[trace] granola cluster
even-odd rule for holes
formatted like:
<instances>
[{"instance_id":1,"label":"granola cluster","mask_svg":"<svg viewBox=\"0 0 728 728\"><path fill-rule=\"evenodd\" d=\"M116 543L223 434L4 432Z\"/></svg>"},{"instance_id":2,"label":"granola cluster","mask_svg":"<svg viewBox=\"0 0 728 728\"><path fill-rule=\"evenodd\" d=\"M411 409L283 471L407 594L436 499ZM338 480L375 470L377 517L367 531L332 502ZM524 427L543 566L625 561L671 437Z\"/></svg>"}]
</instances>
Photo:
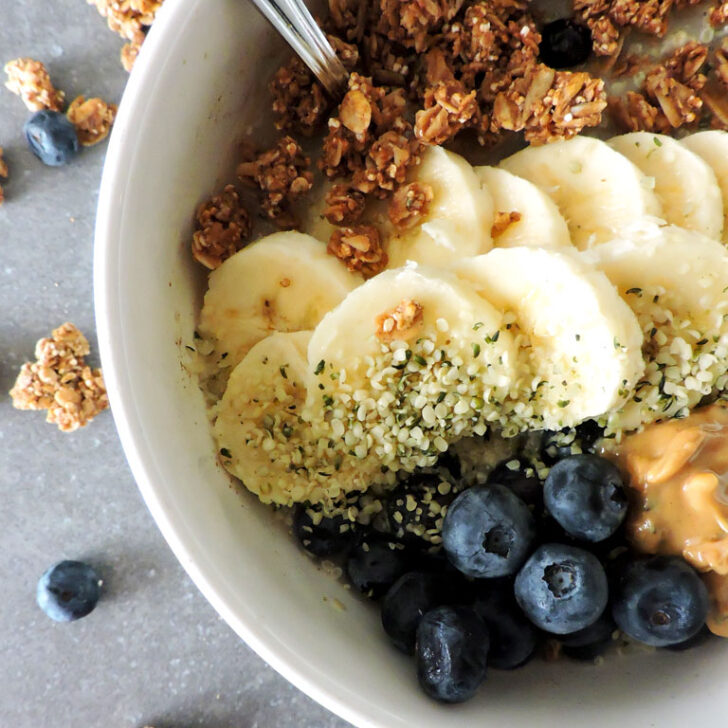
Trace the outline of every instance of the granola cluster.
<instances>
[{"instance_id":1,"label":"granola cluster","mask_svg":"<svg viewBox=\"0 0 728 728\"><path fill-rule=\"evenodd\" d=\"M10 91L20 96L28 109L32 111L47 110L61 111L64 103L64 93L54 88L50 76L44 64L31 58L17 58L6 63L4 67L7 78L5 85Z\"/></svg>"},{"instance_id":2,"label":"granola cluster","mask_svg":"<svg viewBox=\"0 0 728 728\"><path fill-rule=\"evenodd\" d=\"M379 273L386 267L388 260L387 256L382 247L380 232L374 225L359 225L352 227L339 227L332 233L326 251L343 261L349 271L361 273L367 279Z\"/></svg>"},{"instance_id":3,"label":"granola cluster","mask_svg":"<svg viewBox=\"0 0 728 728\"><path fill-rule=\"evenodd\" d=\"M522 218L522 213L515 211L506 212L499 211L495 213L494 221L491 230L491 235L494 239L501 235L513 224L519 222Z\"/></svg>"},{"instance_id":4,"label":"granola cluster","mask_svg":"<svg viewBox=\"0 0 728 728\"><path fill-rule=\"evenodd\" d=\"M417 224L421 218L427 215L433 196L433 190L429 184L416 182L401 186L393 196L388 209L388 215L390 220L398 229L403 230L410 228Z\"/></svg>"},{"instance_id":5,"label":"granola cluster","mask_svg":"<svg viewBox=\"0 0 728 728\"><path fill-rule=\"evenodd\" d=\"M716 28L728 24L728 2L721 2L712 8L709 17L710 25Z\"/></svg>"},{"instance_id":6,"label":"granola cluster","mask_svg":"<svg viewBox=\"0 0 728 728\"><path fill-rule=\"evenodd\" d=\"M423 306L419 303L409 299L403 299L393 310L380 314L376 320L376 335L381 341L386 342L394 340L411 338L416 332L423 320Z\"/></svg>"},{"instance_id":7,"label":"granola cluster","mask_svg":"<svg viewBox=\"0 0 728 728\"><path fill-rule=\"evenodd\" d=\"M69 432L84 426L100 412L108 407L108 399L101 370L89 367L84 361L90 350L88 341L72 323L66 323L53 331L51 338L43 338L37 342L35 352L36 362L24 364L10 393L15 407L24 410L48 410L47 421L58 425L60 431Z\"/></svg>"},{"instance_id":8,"label":"granola cluster","mask_svg":"<svg viewBox=\"0 0 728 728\"><path fill-rule=\"evenodd\" d=\"M127 41L121 52L121 61L124 69L130 72L149 28L153 22L156 14L164 0L87 0L88 3L94 5L100 14L107 19L108 27L114 32Z\"/></svg>"},{"instance_id":9,"label":"granola cluster","mask_svg":"<svg viewBox=\"0 0 728 728\"><path fill-rule=\"evenodd\" d=\"M617 123L627 131L642 130L669 133L674 129L686 126L696 126L704 120L715 128L728 129L728 48L725 44L711 53L706 45L691 41L677 49L665 59L648 70L640 91L609 99L610 112Z\"/></svg>"},{"instance_id":10,"label":"granola cluster","mask_svg":"<svg viewBox=\"0 0 728 728\"><path fill-rule=\"evenodd\" d=\"M117 106L106 102L99 98L86 99L82 96L78 96L69 106L67 112L67 117L76 128L79 141L83 146L91 146L105 139L109 133L117 112Z\"/></svg>"},{"instance_id":11,"label":"granola cluster","mask_svg":"<svg viewBox=\"0 0 728 728\"><path fill-rule=\"evenodd\" d=\"M3 157L3 149L4 148L0 147L0 178L7 179L9 174L8 168L6 163ZM4 190L0 184L0 206L4 201Z\"/></svg>"},{"instance_id":12,"label":"granola cluster","mask_svg":"<svg viewBox=\"0 0 728 728\"><path fill-rule=\"evenodd\" d=\"M242 205L238 193L233 185L227 185L222 191L200 206L196 214L196 230L193 235L192 246L193 258L209 269L215 269L224 261L240 249L250 234L251 228L248 213Z\"/></svg>"},{"instance_id":13,"label":"granola cluster","mask_svg":"<svg viewBox=\"0 0 728 728\"><path fill-rule=\"evenodd\" d=\"M285 136L272 148L260 154L253 161L240 163L236 173L244 181L257 187L261 201L261 206L267 217L282 229L290 229L296 227L297 221L290 205L309 191L313 185L313 174L309 171L310 159L304 155L302 148L291 136Z\"/></svg>"}]
</instances>

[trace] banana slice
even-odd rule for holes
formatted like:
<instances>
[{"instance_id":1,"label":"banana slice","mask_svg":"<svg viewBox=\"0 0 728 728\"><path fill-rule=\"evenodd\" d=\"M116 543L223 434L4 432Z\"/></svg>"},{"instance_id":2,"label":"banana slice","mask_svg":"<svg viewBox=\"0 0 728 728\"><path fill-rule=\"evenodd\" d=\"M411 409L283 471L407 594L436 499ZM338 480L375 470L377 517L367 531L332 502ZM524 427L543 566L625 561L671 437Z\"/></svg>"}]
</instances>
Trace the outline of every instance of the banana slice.
<instances>
[{"instance_id":1,"label":"banana slice","mask_svg":"<svg viewBox=\"0 0 728 728\"><path fill-rule=\"evenodd\" d=\"M493 203L487 190L482 189L479 180L470 164L461 157L440 147L430 147L424 152L421 164L413 169L408 181L426 184L432 188L433 198L421 223L411 229L398 233L395 229L386 234L385 248L388 255L390 268L401 268L409 261L439 267L446 267L459 258L484 252L493 247L490 232L493 222Z\"/></svg>"},{"instance_id":2,"label":"banana slice","mask_svg":"<svg viewBox=\"0 0 728 728\"><path fill-rule=\"evenodd\" d=\"M504 329L501 313L451 273L413 265L397 270L385 271L351 293L338 307L325 316L313 333L308 350L309 365L320 386L311 390L314 406L322 402L349 448L362 458L372 455L391 470L429 465L458 438L475 433L484 434L488 421L495 420L515 378L516 350L510 333Z\"/></svg>"},{"instance_id":3,"label":"banana slice","mask_svg":"<svg viewBox=\"0 0 728 728\"><path fill-rule=\"evenodd\" d=\"M559 141L539 147L529 147L502 161L500 167L535 184L550 196L566 219L573 244L583 250L613 238L620 227L646 215L661 216L661 206L651 187L652 183L634 164L600 140L579 136L567 141Z\"/></svg>"},{"instance_id":4,"label":"banana slice","mask_svg":"<svg viewBox=\"0 0 728 728\"><path fill-rule=\"evenodd\" d=\"M618 289L623 299L635 312L644 335L643 353L647 366L630 399L621 410L607 417L607 428L612 432L634 429L647 422L684 415L706 395L725 387L728 368L728 327L724 321L728 310L728 254L721 244L692 231L674 226L662 226L652 221L646 220L625 231L625 237L605 244L582 254L583 259L601 269Z\"/></svg>"},{"instance_id":5,"label":"banana slice","mask_svg":"<svg viewBox=\"0 0 728 728\"><path fill-rule=\"evenodd\" d=\"M693 134L682 139L681 143L688 149L702 158L712 169L715 175L722 194L724 216L723 221L723 242L728 244L728 132L716 130L711 130Z\"/></svg>"},{"instance_id":6,"label":"banana slice","mask_svg":"<svg viewBox=\"0 0 728 728\"><path fill-rule=\"evenodd\" d=\"M696 231L714 239L722 239L724 213L721 193L715 173L703 159L676 140L668 136L646 132L634 132L615 137L608 142L611 147L629 159L645 174L655 180L655 192L662 205L665 219L668 223Z\"/></svg>"},{"instance_id":7,"label":"banana slice","mask_svg":"<svg viewBox=\"0 0 728 728\"><path fill-rule=\"evenodd\" d=\"M233 366L241 360L253 345L274 331L286 332L311 329L351 291L364 281L359 275L348 272L341 263L327 253L325 245L311 237L297 232L283 232L270 235L246 247L227 260L209 276L209 287L204 299L199 328L202 335L215 340L217 354L227 353L226 362Z\"/></svg>"},{"instance_id":8,"label":"banana slice","mask_svg":"<svg viewBox=\"0 0 728 728\"><path fill-rule=\"evenodd\" d=\"M306 419L304 410L309 380L309 374L306 354L311 332L275 333L256 344L232 372L224 395L217 406L214 432L223 466L264 502L290 505L295 502L307 501L312 503L329 502L348 490L365 489L377 477L381 480L379 463L345 460L345 454L328 443L330 430L319 416Z\"/></svg>"},{"instance_id":9,"label":"banana slice","mask_svg":"<svg viewBox=\"0 0 728 728\"><path fill-rule=\"evenodd\" d=\"M516 316L514 330L528 362L514 416L533 429L560 429L600 415L622 404L645 368L641 354L642 336L636 317L620 298L606 276L582 262L576 254L528 247L516 247L496 250L462 262L455 271L496 305Z\"/></svg>"},{"instance_id":10,"label":"banana slice","mask_svg":"<svg viewBox=\"0 0 728 728\"><path fill-rule=\"evenodd\" d=\"M510 247L523 246L549 248L572 247L568 227L565 220L550 197L532 183L505 170L490 166L479 166L474 169L482 184L492 196L495 213L518 213L520 219L511 223L504 231L494 237L493 244L497 247Z\"/></svg>"}]
</instances>

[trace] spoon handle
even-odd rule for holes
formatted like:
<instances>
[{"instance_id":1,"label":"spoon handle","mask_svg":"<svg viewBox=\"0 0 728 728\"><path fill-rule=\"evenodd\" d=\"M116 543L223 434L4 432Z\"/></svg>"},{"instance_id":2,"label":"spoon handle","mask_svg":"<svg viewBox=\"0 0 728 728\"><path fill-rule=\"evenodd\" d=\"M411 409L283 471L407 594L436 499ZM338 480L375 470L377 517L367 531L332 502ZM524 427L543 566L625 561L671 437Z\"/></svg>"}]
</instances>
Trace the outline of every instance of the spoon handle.
<instances>
[{"instance_id":1,"label":"spoon handle","mask_svg":"<svg viewBox=\"0 0 728 728\"><path fill-rule=\"evenodd\" d=\"M335 98L341 96L347 84L348 73L334 51L328 40L313 18L302 0L252 0L259 10L278 31L313 73L329 94Z\"/></svg>"}]
</instances>

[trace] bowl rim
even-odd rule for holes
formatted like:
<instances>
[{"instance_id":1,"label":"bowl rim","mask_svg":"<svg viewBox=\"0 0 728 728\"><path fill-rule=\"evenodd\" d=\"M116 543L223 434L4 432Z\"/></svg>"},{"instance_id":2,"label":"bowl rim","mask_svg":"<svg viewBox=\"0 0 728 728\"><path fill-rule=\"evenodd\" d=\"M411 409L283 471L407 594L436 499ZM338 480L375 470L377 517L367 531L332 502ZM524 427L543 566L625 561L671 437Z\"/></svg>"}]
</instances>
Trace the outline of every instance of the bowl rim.
<instances>
[{"instance_id":1,"label":"bowl rim","mask_svg":"<svg viewBox=\"0 0 728 728\"><path fill-rule=\"evenodd\" d=\"M202 3L209 5L208 0L177 0L163 5L136 61L123 93L105 157L99 192L94 235L93 284L95 317L100 357L112 413L126 459L146 505L168 545L193 582L210 604L243 641L278 673L300 690L339 717L361 728L385 728L383 723L366 714L366 700L357 705L345 700L330 688L316 683L298 666L289 662L275 640L257 633L253 614L232 606L223 590L213 583L214 569L207 569L195 539L190 537L186 524L166 507L155 487L155 480L161 476L154 456L141 436L142 422L132 396L133 387L124 365L127 354L120 311L120 286L115 263L123 244L121 233L126 194L132 179L134 136L149 93L167 56L166 43L171 34L178 31L193 7Z\"/></svg>"}]
</instances>

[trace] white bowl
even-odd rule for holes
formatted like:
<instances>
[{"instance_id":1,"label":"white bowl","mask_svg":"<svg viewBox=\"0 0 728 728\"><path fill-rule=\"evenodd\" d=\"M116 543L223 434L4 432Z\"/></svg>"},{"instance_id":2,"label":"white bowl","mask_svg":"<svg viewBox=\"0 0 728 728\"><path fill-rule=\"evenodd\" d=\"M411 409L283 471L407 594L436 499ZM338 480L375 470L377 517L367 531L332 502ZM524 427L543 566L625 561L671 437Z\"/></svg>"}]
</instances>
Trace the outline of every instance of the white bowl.
<instances>
[{"instance_id":1,"label":"white bowl","mask_svg":"<svg viewBox=\"0 0 728 728\"><path fill-rule=\"evenodd\" d=\"M189 255L192 213L197 203L232 177L236 145L247 123L255 122L269 105L265 85L283 48L246 0L168 0L131 76L110 143L101 191L96 232L95 289L101 356L113 411L131 468L159 528L196 585L241 638L286 678L325 706L356 725L381 728L462 728L469 726L645 726L725 725L728 701L724 675L728 672L728 649L719 643L685 654L662 653L611 657L601 666L536 661L514 673L492 671L478 698L462 706L444 707L429 701L418 689L413 664L386 643L376 610L317 569L265 507L233 489L217 463L201 394L181 364L185 344L191 344L205 276ZM339 599L346 609L335 610L332 599Z\"/></svg>"}]
</instances>

